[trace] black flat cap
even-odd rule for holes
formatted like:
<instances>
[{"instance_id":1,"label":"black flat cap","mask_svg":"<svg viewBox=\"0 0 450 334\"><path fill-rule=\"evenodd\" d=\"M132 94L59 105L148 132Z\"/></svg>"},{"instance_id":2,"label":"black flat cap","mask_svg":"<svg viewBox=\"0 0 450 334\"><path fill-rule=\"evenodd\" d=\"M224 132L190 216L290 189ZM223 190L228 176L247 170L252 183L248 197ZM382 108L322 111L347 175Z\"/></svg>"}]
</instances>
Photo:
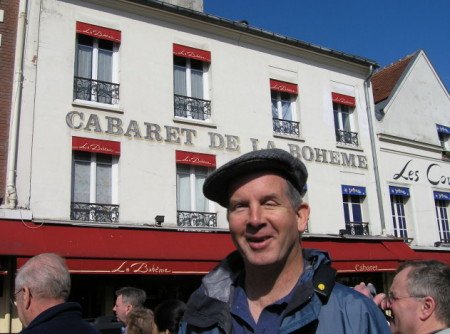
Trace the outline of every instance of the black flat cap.
<instances>
[{"instance_id":1,"label":"black flat cap","mask_svg":"<svg viewBox=\"0 0 450 334\"><path fill-rule=\"evenodd\" d=\"M264 171L276 173L290 181L295 188L302 194L308 175L306 167L299 159L295 158L288 152L280 149L263 149L265 150L252 151L230 161L213 172L207 177L203 186L203 194L209 199L218 203L224 207L228 207L229 195L229 188L232 183L242 177L251 173L255 173Z\"/></svg>"}]
</instances>

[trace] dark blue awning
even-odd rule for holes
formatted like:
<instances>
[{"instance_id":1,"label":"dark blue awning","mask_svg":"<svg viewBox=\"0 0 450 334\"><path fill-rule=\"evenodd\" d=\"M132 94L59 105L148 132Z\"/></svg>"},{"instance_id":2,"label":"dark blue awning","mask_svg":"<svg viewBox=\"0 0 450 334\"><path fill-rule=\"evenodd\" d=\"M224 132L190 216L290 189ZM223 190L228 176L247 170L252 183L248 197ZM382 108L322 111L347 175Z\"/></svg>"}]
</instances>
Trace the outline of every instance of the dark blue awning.
<instances>
[{"instance_id":1,"label":"dark blue awning","mask_svg":"<svg viewBox=\"0 0 450 334\"><path fill-rule=\"evenodd\" d=\"M366 188L364 187L348 185L341 185L342 191L343 194L361 196L366 196Z\"/></svg>"},{"instance_id":2,"label":"dark blue awning","mask_svg":"<svg viewBox=\"0 0 450 334\"><path fill-rule=\"evenodd\" d=\"M450 135L450 127L444 126L445 125L436 124L437 130L438 133L442 133L445 134Z\"/></svg>"},{"instance_id":3,"label":"dark blue awning","mask_svg":"<svg viewBox=\"0 0 450 334\"><path fill-rule=\"evenodd\" d=\"M389 186L389 191L391 195L395 195L409 197L410 195L409 188L403 187L393 186Z\"/></svg>"},{"instance_id":4,"label":"dark blue awning","mask_svg":"<svg viewBox=\"0 0 450 334\"><path fill-rule=\"evenodd\" d=\"M450 201L450 193L446 192L434 191L434 199L439 200L441 200Z\"/></svg>"}]
</instances>

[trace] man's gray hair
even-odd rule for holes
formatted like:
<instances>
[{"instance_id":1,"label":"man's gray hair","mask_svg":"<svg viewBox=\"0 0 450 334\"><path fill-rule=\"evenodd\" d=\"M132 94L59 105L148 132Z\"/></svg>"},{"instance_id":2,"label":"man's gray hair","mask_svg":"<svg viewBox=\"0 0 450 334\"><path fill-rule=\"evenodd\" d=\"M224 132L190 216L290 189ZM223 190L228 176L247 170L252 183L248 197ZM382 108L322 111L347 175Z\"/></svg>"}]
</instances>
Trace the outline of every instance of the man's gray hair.
<instances>
[{"instance_id":1,"label":"man's gray hair","mask_svg":"<svg viewBox=\"0 0 450 334\"><path fill-rule=\"evenodd\" d=\"M411 296L415 296L422 297L429 296L433 298L436 304L436 318L440 321L444 322L446 326L450 326L450 295L449 291L450 283L450 266L438 261L432 260L422 260L418 261L408 261L400 265L396 273L408 268L412 268L411 269L407 276L407 289Z\"/></svg>"},{"instance_id":2,"label":"man's gray hair","mask_svg":"<svg viewBox=\"0 0 450 334\"><path fill-rule=\"evenodd\" d=\"M28 260L23 267L19 269L15 279L15 287L16 291L25 287L29 288L31 293L38 298L61 298L65 301L68 299L71 287L71 283L70 274L66 265L64 258L54 253L44 253L35 256Z\"/></svg>"},{"instance_id":3,"label":"man's gray hair","mask_svg":"<svg viewBox=\"0 0 450 334\"><path fill-rule=\"evenodd\" d=\"M303 198L302 194L297 190L289 180L286 180L287 186L287 195L290 201L292 206L294 209L295 210L299 207L302 202Z\"/></svg>"},{"instance_id":4,"label":"man's gray hair","mask_svg":"<svg viewBox=\"0 0 450 334\"><path fill-rule=\"evenodd\" d=\"M123 302L131 305L134 307L143 307L146 300L146 293L144 290L133 287L123 287L121 288L115 292L116 297L122 295L122 300Z\"/></svg>"}]
</instances>

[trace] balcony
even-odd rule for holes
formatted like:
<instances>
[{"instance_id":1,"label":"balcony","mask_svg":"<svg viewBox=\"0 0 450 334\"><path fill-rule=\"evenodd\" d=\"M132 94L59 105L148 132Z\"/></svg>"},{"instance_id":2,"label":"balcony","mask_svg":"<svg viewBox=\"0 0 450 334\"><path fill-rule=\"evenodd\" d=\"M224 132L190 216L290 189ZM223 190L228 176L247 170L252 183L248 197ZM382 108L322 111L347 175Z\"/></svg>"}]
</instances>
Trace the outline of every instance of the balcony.
<instances>
[{"instance_id":1,"label":"balcony","mask_svg":"<svg viewBox=\"0 0 450 334\"><path fill-rule=\"evenodd\" d=\"M71 214L70 218L71 220L91 222L109 222L113 223L118 222L119 216L119 205L90 203L72 202L71 205Z\"/></svg>"},{"instance_id":2,"label":"balcony","mask_svg":"<svg viewBox=\"0 0 450 334\"><path fill-rule=\"evenodd\" d=\"M336 141L339 143L346 144L354 146L359 146L358 138L358 134L357 132L343 131L345 130L336 129Z\"/></svg>"},{"instance_id":3,"label":"balcony","mask_svg":"<svg viewBox=\"0 0 450 334\"><path fill-rule=\"evenodd\" d=\"M217 214L215 213L203 212L183 211L177 210L177 226L198 227L217 227Z\"/></svg>"},{"instance_id":4,"label":"balcony","mask_svg":"<svg viewBox=\"0 0 450 334\"><path fill-rule=\"evenodd\" d=\"M277 134L286 135L290 135L299 137L300 136L299 129L299 122L275 118L273 118L273 131Z\"/></svg>"},{"instance_id":5,"label":"balcony","mask_svg":"<svg viewBox=\"0 0 450 334\"><path fill-rule=\"evenodd\" d=\"M179 95L174 94L174 116L200 120L207 120L211 118L211 101Z\"/></svg>"},{"instance_id":6,"label":"balcony","mask_svg":"<svg viewBox=\"0 0 450 334\"><path fill-rule=\"evenodd\" d=\"M74 76L74 99L89 101L91 101L108 104L118 104L119 98L119 84L107 82L85 78Z\"/></svg>"},{"instance_id":7,"label":"balcony","mask_svg":"<svg viewBox=\"0 0 450 334\"><path fill-rule=\"evenodd\" d=\"M355 235L368 236L369 234L368 222L346 222L345 225L346 226L345 230L341 230L344 234Z\"/></svg>"}]
</instances>

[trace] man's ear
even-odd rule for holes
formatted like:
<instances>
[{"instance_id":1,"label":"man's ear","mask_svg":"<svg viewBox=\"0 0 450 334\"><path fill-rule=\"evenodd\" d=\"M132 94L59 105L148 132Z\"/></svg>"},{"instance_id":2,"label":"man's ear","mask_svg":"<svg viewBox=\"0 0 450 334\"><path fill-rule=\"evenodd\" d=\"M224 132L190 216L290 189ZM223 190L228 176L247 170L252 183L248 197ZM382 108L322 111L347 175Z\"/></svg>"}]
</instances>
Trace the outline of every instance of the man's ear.
<instances>
[{"instance_id":1,"label":"man's ear","mask_svg":"<svg viewBox=\"0 0 450 334\"><path fill-rule=\"evenodd\" d=\"M432 316L435 310L436 306L436 304L434 300L431 296L427 296L422 299L421 307L419 315L419 317L422 321L427 319L431 316Z\"/></svg>"},{"instance_id":2,"label":"man's ear","mask_svg":"<svg viewBox=\"0 0 450 334\"><path fill-rule=\"evenodd\" d=\"M305 202L302 202L297 209L296 215L297 215L298 232L302 233L306 230L309 219L310 213L310 209L309 205Z\"/></svg>"},{"instance_id":3,"label":"man's ear","mask_svg":"<svg viewBox=\"0 0 450 334\"><path fill-rule=\"evenodd\" d=\"M30 308L32 300L32 295L30 290L28 287L24 287L23 289L24 291L22 294L23 302L22 304L25 309L27 310Z\"/></svg>"}]
</instances>

